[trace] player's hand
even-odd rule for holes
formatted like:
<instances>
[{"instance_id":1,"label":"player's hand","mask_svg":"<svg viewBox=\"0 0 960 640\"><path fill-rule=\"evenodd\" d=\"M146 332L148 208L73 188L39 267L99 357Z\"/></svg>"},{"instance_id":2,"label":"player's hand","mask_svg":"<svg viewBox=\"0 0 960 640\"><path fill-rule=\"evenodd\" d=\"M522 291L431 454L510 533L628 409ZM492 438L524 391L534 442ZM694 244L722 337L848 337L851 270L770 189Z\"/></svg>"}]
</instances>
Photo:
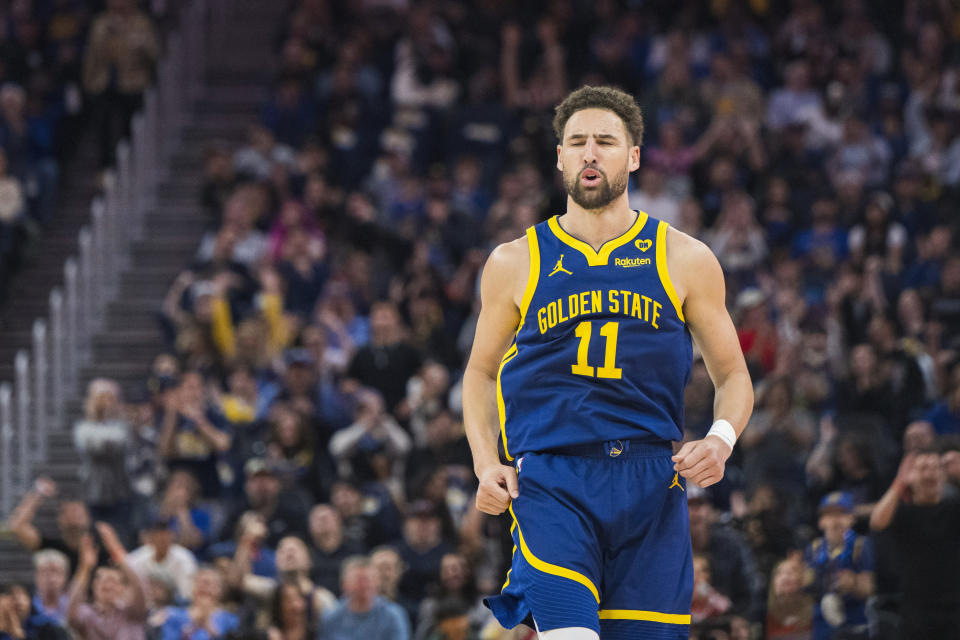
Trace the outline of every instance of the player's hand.
<instances>
[{"instance_id":1,"label":"player's hand","mask_svg":"<svg viewBox=\"0 0 960 640\"><path fill-rule=\"evenodd\" d=\"M701 487L707 487L718 482L723 478L726 461L732 452L732 448L717 436L708 436L701 440L687 442L682 447L672 458L675 470L683 477Z\"/></svg>"},{"instance_id":2,"label":"player's hand","mask_svg":"<svg viewBox=\"0 0 960 640\"><path fill-rule=\"evenodd\" d=\"M518 496L518 487L517 474L514 468L506 465L496 464L486 468L478 474L479 484L476 496L476 505L479 511L492 515L498 515L507 509L513 499Z\"/></svg>"}]
</instances>

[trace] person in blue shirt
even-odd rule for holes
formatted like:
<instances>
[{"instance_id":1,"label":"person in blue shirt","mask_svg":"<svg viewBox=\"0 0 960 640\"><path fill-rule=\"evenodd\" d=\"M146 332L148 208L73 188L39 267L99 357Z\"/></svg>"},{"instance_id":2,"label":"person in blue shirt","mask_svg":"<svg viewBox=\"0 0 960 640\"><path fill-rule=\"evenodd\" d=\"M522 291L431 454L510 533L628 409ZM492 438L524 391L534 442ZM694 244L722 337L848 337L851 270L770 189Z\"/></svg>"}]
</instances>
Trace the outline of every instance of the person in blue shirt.
<instances>
[{"instance_id":1,"label":"person in blue shirt","mask_svg":"<svg viewBox=\"0 0 960 640\"><path fill-rule=\"evenodd\" d=\"M210 640L221 638L238 627L239 621L236 615L222 608L223 584L218 570L207 567L199 570L195 575L191 603L189 607L168 607L167 617L161 629L160 640Z\"/></svg>"},{"instance_id":2,"label":"person in blue shirt","mask_svg":"<svg viewBox=\"0 0 960 640\"><path fill-rule=\"evenodd\" d=\"M830 640L841 637L848 638L850 633L866 629L865 602L874 590L873 554L869 539L852 531L854 501L851 494L844 492L832 492L823 497L820 504L818 525L824 535L814 540L805 551L808 587L815 599L812 640Z\"/></svg>"},{"instance_id":3,"label":"person in blue shirt","mask_svg":"<svg viewBox=\"0 0 960 640\"><path fill-rule=\"evenodd\" d=\"M337 606L324 616L317 640L410 640L410 621L401 607L377 595L377 575L368 556L354 556L344 560L341 572L341 587L344 595Z\"/></svg>"}]
</instances>

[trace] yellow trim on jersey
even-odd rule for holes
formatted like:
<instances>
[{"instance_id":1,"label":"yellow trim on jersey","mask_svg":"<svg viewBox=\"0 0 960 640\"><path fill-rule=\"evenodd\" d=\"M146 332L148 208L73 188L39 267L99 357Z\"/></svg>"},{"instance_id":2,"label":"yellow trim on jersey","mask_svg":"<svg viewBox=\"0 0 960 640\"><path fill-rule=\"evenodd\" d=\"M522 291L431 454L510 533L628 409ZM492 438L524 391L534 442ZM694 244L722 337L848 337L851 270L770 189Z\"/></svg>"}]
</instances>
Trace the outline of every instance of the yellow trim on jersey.
<instances>
[{"instance_id":1,"label":"yellow trim on jersey","mask_svg":"<svg viewBox=\"0 0 960 640\"><path fill-rule=\"evenodd\" d=\"M657 270L662 284L676 311L677 315L681 322L685 322L681 303L669 275L666 256L666 236L669 225L666 221L660 221L657 229L656 244L656 260Z\"/></svg>"},{"instance_id":2,"label":"yellow trim on jersey","mask_svg":"<svg viewBox=\"0 0 960 640\"><path fill-rule=\"evenodd\" d=\"M527 281L520 307L520 322L518 326L517 333L522 328L530 304L536 289L538 283L540 272L540 257L539 246L535 226L527 228L526 235L528 242L529 254L530 262Z\"/></svg>"},{"instance_id":3,"label":"yellow trim on jersey","mask_svg":"<svg viewBox=\"0 0 960 640\"><path fill-rule=\"evenodd\" d=\"M691 624L691 616L688 614L670 614L650 611L634 610L619 610L600 610L598 613L600 619L616 620L629 620L646 621L671 624L678 624L687 625Z\"/></svg>"},{"instance_id":4,"label":"yellow trim on jersey","mask_svg":"<svg viewBox=\"0 0 960 640\"><path fill-rule=\"evenodd\" d=\"M570 235L560 225L556 215L548 219L548 225L551 230L561 241L582 253L586 258L589 266L600 266L607 265L611 253L616 249L630 242L642 229L648 218L647 213L638 210L636 219L631 227L623 234L604 243L598 252L587 243Z\"/></svg>"},{"instance_id":5,"label":"yellow trim on jersey","mask_svg":"<svg viewBox=\"0 0 960 640\"><path fill-rule=\"evenodd\" d=\"M535 227L531 226L526 231L529 253L529 264L528 277L524 292L519 309L520 319L517 329L517 335L523 325L538 283L540 272L540 256L538 239ZM498 413L502 440L506 457L510 462L514 459L509 453L505 428L506 417L501 385L501 377L503 366L517 354L516 335L514 342L504 355L497 373L496 390Z\"/></svg>"},{"instance_id":6,"label":"yellow trim on jersey","mask_svg":"<svg viewBox=\"0 0 960 640\"><path fill-rule=\"evenodd\" d=\"M552 575L569 579L583 585L589 589L599 605L600 599L598 591L591 580L579 572L552 564L546 562L536 557L527 545L519 525L511 504L509 508L512 517L516 526L521 552L528 563L539 571Z\"/></svg>"},{"instance_id":7,"label":"yellow trim on jersey","mask_svg":"<svg viewBox=\"0 0 960 640\"><path fill-rule=\"evenodd\" d=\"M502 393L501 380L502 371L504 367L517 353L517 346L515 341L506 353L497 372L496 385L496 395L498 414L500 427L506 458L512 462L514 458L510 455L507 443L507 439L505 429L506 418L505 413L505 405Z\"/></svg>"}]
</instances>

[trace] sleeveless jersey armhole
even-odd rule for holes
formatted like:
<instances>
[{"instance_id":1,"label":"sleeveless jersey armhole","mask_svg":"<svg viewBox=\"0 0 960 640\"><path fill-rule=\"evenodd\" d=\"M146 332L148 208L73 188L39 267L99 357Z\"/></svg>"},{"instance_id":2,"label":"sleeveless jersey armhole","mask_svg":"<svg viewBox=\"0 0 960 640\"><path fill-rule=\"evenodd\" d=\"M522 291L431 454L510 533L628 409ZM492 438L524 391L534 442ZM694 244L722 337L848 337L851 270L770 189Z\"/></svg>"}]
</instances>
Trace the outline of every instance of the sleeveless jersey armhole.
<instances>
[{"instance_id":1,"label":"sleeveless jersey armhole","mask_svg":"<svg viewBox=\"0 0 960 640\"><path fill-rule=\"evenodd\" d=\"M657 228L656 251L656 259L657 271L663 287L674 307L678 317L681 322L685 322L681 304L677 293L670 277L667 264L666 249L666 241L667 231L669 224L664 221L660 221Z\"/></svg>"},{"instance_id":2,"label":"sleeveless jersey armhole","mask_svg":"<svg viewBox=\"0 0 960 640\"><path fill-rule=\"evenodd\" d=\"M523 327L530 304L537 287L540 273L540 257L539 244L535 227L531 226L526 231L526 235L528 243L530 261L527 280L525 290L521 301L520 310L520 322L518 326L517 333Z\"/></svg>"}]
</instances>

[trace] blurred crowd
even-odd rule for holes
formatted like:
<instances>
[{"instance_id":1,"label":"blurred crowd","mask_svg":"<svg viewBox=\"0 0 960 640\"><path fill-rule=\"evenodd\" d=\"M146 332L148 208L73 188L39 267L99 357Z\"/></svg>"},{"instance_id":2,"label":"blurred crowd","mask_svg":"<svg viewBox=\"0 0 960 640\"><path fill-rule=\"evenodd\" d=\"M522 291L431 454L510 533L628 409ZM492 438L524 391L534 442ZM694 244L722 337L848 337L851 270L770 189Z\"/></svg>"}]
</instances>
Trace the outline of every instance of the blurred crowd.
<instances>
[{"instance_id":1,"label":"blurred crowd","mask_svg":"<svg viewBox=\"0 0 960 640\"><path fill-rule=\"evenodd\" d=\"M210 229L163 301L161 319L169 345L142 386L123 390L113 380L94 380L73 437L84 459L84 493L60 504L57 536L43 536L32 523L38 505L58 492L43 478L10 519L18 539L37 554L35 593L15 585L0 597L0 639L73 629L77 636L206 640L212 637L453 640L533 637L528 630L500 630L478 599L501 588L511 550L507 519L482 515L472 506L475 481L462 423L459 381L478 315L478 274L491 247L522 235L527 226L563 211L566 196L555 165L551 107L580 84L615 84L635 94L647 120L641 167L630 185L631 203L710 245L725 269L728 302L756 387L757 407L719 486L688 489L695 574L692 638L950 638L960 625L960 259L956 210L960 202L960 15L949 1L909 0L897 3L790 1L661 2L296 0L277 38L281 68L263 112L244 141L227 141L206 151L201 205ZM687 435L701 438L713 421L713 386L698 359L685 398Z\"/></svg>"},{"instance_id":2,"label":"blurred crowd","mask_svg":"<svg viewBox=\"0 0 960 640\"><path fill-rule=\"evenodd\" d=\"M7 0L0 3L0 300L28 245L55 216L62 166L76 151L83 126L94 127L101 169L113 165L116 143L129 135L130 117L142 105L143 93L152 83L154 66L160 52L159 29L169 25L181 0L154 0L141 8L136 0Z\"/></svg>"}]
</instances>

